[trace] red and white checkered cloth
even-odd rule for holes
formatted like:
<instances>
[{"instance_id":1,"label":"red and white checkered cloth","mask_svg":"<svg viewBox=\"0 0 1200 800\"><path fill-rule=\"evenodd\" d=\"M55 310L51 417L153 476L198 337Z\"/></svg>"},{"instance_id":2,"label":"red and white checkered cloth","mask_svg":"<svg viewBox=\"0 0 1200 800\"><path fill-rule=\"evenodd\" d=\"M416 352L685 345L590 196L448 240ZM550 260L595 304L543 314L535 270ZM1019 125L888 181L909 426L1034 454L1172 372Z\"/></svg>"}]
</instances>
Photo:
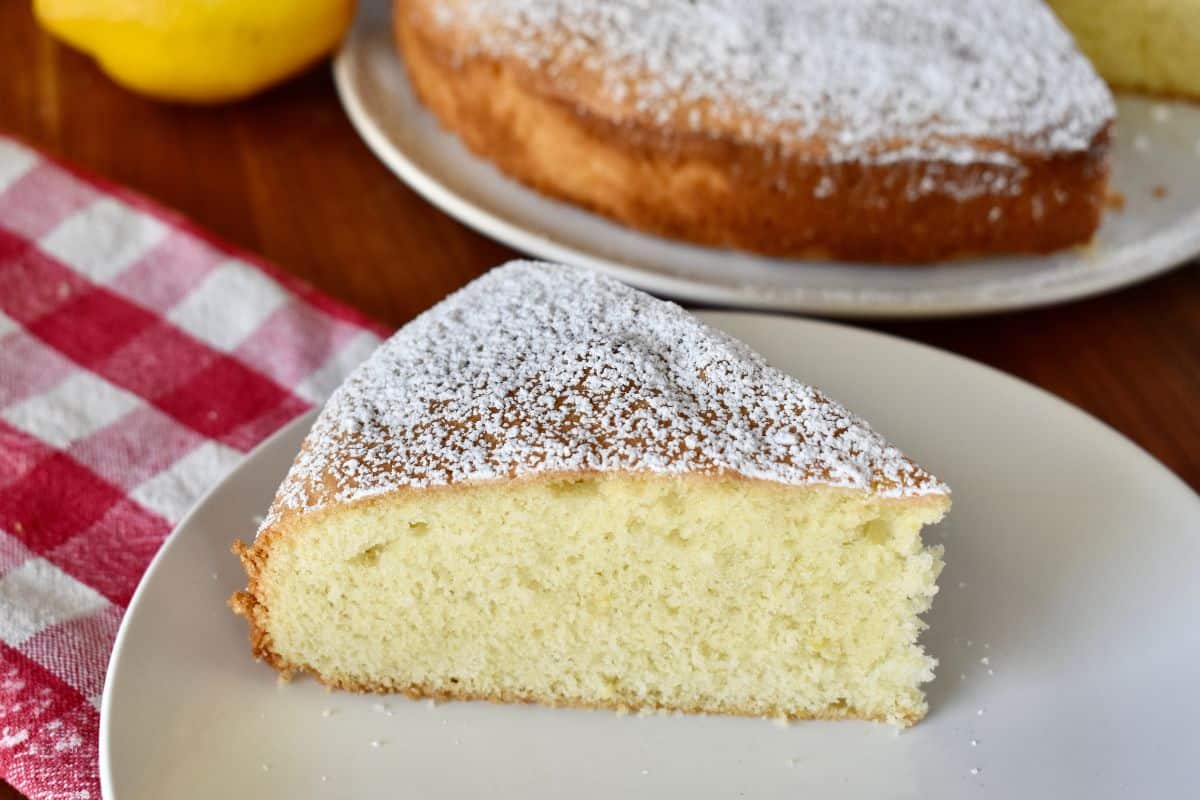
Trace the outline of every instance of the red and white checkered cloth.
<instances>
[{"instance_id":1,"label":"red and white checkered cloth","mask_svg":"<svg viewBox=\"0 0 1200 800\"><path fill-rule=\"evenodd\" d=\"M322 399L378 342L383 329L144 199L56 163L0 135L0 776L35 800L100 797L97 760L99 705L107 660L122 614L144 569L167 534L200 495L266 436Z\"/></svg>"}]
</instances>

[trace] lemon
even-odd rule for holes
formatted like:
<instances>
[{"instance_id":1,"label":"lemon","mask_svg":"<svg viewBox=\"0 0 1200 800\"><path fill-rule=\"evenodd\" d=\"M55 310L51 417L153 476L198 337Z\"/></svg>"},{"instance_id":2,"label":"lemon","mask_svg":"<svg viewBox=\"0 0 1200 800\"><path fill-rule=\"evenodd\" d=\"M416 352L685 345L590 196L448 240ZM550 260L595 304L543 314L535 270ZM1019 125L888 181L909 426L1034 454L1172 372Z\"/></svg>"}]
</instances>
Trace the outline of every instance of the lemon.
<instances>
[{"instance_id":1,"label":"lemon","mask_svg":"<svg viewBox=\"0 0 1200 800\"><path fill-rule=\"evenodd\" d=\"M34 0L36 18L48 31L93 56L115 81L135 91L163 99L196 103L213 103L246 97L277 83L323 57L337 45L353 17L354 0Z\"/></svg>"}]
</instances>

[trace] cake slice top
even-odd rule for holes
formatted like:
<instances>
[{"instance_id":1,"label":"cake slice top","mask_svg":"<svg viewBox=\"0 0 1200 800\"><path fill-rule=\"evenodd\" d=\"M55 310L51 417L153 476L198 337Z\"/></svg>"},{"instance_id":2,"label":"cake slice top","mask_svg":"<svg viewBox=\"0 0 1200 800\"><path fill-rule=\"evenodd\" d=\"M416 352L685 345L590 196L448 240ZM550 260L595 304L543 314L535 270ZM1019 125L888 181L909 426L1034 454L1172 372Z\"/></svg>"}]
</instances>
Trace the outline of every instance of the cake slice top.
<instances>
[{"instance_id":1,"label":"cake slice top","mask_svg":"<svg viewBox=\"0 0 1200 800\"><path fill-rule=\"evenodd\" d=\"M543 263L513 262L486 274L404 326L348 377L324 407L284 482L264 526L332 503L351 502L393 491L521 478L613 472L730 475L794 485L818 484L868 491L897 498L947 493L946 487L887 443L863 421L812 388L771 367L746 345L700 322L682 308L585 269Z\"/></svg>"},{"instance_id":2,"label":"cake slice top","mask_svg":"<svg viewBox=\"0 0 1200 800\"><path fill-rule=\"evenodd\" d=\"M598 117L781 145L792 152L829 160L886 163L908 159L1011 164L1014 152L1033 155L1087 150L1115 117L1112 94L1042 0L428 0L407 5L432 7L433 23L461 38L461 53L517 58L551 88Z\"/></svg>"}]
</instances>

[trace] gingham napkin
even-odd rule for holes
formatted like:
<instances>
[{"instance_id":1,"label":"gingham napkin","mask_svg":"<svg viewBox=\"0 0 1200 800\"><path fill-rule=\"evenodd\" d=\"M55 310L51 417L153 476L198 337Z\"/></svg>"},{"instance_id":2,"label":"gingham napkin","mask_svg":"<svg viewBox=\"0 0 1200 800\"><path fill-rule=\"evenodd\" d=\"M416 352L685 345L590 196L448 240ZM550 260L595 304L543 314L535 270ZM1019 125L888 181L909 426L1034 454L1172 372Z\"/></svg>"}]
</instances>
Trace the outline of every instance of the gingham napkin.
<instances>
[{"instance_id":1,"label":"gingham napkin","mask_svg":"<svg viewBox=\"0 0 1200 800\"><path fill-rule=\"evenodd\" d=\"M214 240L184 220L125 190L100 183L0 135L0 776L33 799L100 798L97 759L99 707L105 668L120 619L140 576L164 538L199 496L262 439L321 400L378 342L381 328L271 268Z\"/></svg>"}]
</instances>

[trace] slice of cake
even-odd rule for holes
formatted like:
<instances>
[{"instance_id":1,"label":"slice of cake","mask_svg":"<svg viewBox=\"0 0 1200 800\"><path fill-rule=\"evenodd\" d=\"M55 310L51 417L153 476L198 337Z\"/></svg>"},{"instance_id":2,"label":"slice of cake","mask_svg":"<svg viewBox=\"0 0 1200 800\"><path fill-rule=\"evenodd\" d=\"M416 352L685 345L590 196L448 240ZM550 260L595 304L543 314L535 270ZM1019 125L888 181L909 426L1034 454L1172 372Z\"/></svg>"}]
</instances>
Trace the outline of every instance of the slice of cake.
<instances>
[{"instance_id":1,"label":"slice of cake","mask_svg":"<svg viewBox=\"0 0 1200 800\"><path fill-rule=\"evenodd\" d=\"M249 621L254 654L286 675L302 670L337 688L432 697L811 718L865 718L911 725L927 710L920 687L936 663L917 642L941 566L941 548L922 546L920 528L943 517L950 504L947 489L839 404L768 365L748 347L670 304L585 270L523 261L493 270L402 328L340 386L317 419L252 545L235 544L250 579L231 602Z\"/></svg>"},{"instance_id":2,"label":"slice of cake","mask_svg":"<svg viewBox=\"0 0 1200 800\"><path fill-rule=\"evenodd\" d=\"M916 262L995 252L1044 252L1088 241L1099 223L1106 196L1110 128L1116 112L1110 92L1053 14L1036 0L395 0L396 40L414 90L445 128L511 176L539 190L647 231L688 241L786 256Z\"/></svg>"},{"instance_id":3,"label":"slice of cake","mask_svg":"<svg viewBox=\"0 0 1200 800\"><path fill-rule=\"evenodd\" d=\"M1074 35L1081 49L1092 61L1101 75L1115 87L1191 98L1200 100L1200 0L1106 0L1102 4L1092 0L1049 0L1049 4Z\"/></svg>"}]
</instances>

